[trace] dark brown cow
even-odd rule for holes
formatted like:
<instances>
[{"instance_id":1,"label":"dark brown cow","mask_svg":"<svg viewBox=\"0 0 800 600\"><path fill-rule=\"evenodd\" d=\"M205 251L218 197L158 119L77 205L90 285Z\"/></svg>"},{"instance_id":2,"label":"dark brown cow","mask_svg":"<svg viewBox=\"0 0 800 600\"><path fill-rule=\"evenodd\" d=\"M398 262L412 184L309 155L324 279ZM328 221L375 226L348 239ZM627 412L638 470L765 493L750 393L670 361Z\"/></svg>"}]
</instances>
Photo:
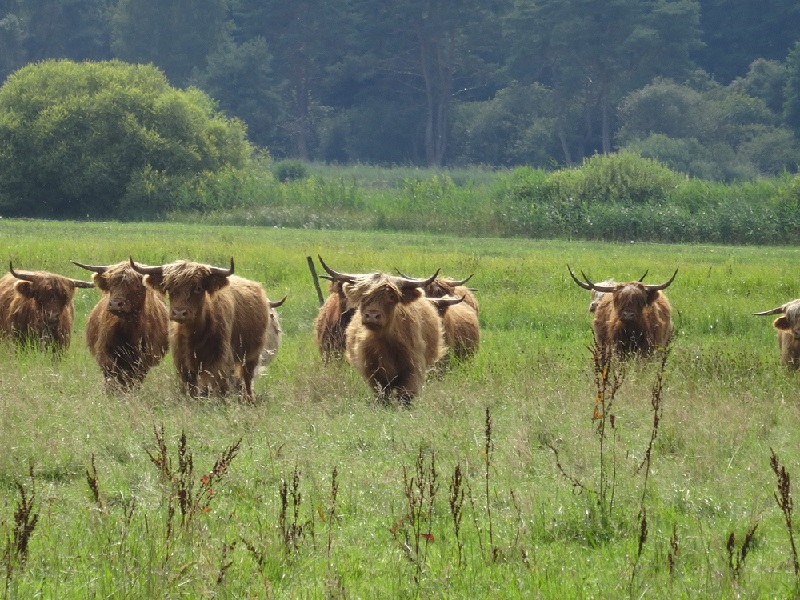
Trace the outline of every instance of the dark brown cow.
<instances>
[{"instance_id":1,"label":"dark brown cow","mask_svg":"<svg viewBox=\"0 0 800 600\"><path fill-rule=\"evenodd\" d=\"M776 329L781 363L787 367L794 370L800 368L800 299L796 299L771 310L755 313L755 315L781 315L774 320L773 325Z\"/></svg>"},{"instance_id":2,"label":"dark brown cow","mask_svg":"<svg viewBox=\"0 0 800 600\"><path fill-rule=\"evenodd\" d=\"M450 353L459 360L464 360L474 355L478 351L480 340L480 328L478 314L472 306L466 303L466 297L461 297L446 296L442 298L433 298L429 299L436 307L443 324L445 342Z\"/></svg>"},{"instance_id":3,"label":"dark brown cow","mask_svg":"<svg viewBox=\"0 0 800 600\"><path fill-rule=\"evenodd\" d=\"M234 275L234 260L227 269L181 260L170 264L153 267L138 265L131 258L131 265L137 271L145 275L145 283L168 297L170 316L170 346L175 366L184 385L191 397L210 393L223 395L228 392L232 382L240 381L243 399L254 401L253 382L266 347L271 318L269 300L260 284Z\"/></svg>"},{"instance_id":4,"label":"dark brown cow","mask_svg":"<svg viewBox=\"0 0 800 600\"><path fill-rule=\"evenodd\" d=\"M344 292L344 284L356 278L368 276L364 274L342 274L330 268L320 256L318 256L320 263L329 276L321 276L330 280L329 289L329 294L320 308L314 322L314 339L322 357L325 362L344 356L346 343L346 330L356 311L355 307L348 306L347 299Z\"/></svg>"},{"instance_id":5,"label":"dark brown cow","mask_svg":"<svg viewBox=\"0 0 800 600\"><path fill-rule=\"evenodd\" d=\"M622 354L638 354L644 356L648 355L658 348L664 348L670 340L673 332L670 303L661 290L666 289L674 280L677 270L669 280L659 285L648 285L638 281L620 283L604 286L593 283L583 274L585 281L579 280L568 265L569 272L575 283L584 289L605 293L595 310L593 326L596 341L601 348L612 349Z\"/></svg>"},{"instance_id":6,"label":"dark brown cow","mask_svg":"<svg viewBox=\"0 0 800 600\"><path fill-rule=\"evenodd\" d=\"M75 265L93 272L92 279L95 285L103 294L88 316L85 335L89 349L102 371L109 391L126 390L136 387L143 381L148 371L162 360L168 350L169 315L164 299L151 288L144 284L143 276L132 268L128 261L106 266L94 266L72 261Z\"/></svg>"},{"instance_id":7,"label":"dark brown cow","mask_svg":"<svg viewBox=\"0 0 800 600\"><path fill-rule=\"evenodd\" d=\"M61 352L69 347L74 319L74 293L76 288L93 288L93 283L78 280L43 271L16 271L10 263L10 273L0 278L0 333L10 337L22 344L31 343L48 347L54 352Z\"/></svg>"},{"instance_id":8,"label":"dark brown cow","mask_svg":"<svg viewBox=\"0 0 800 600\"><path fill-rule=\"evenodd\" d=\"M345 279L344 290L349 305L357 308L346 332L346 355L348 362L359 371L381 400L388 401L395 393L400 403L407 404L421 391L427 371L442 357L445 347L441 321L432 302L425 298L420 287L432 281L435 276L425 280L404 278L381 273L353 277L337 273L333 277Z\"/></svg>"}]
</instances>

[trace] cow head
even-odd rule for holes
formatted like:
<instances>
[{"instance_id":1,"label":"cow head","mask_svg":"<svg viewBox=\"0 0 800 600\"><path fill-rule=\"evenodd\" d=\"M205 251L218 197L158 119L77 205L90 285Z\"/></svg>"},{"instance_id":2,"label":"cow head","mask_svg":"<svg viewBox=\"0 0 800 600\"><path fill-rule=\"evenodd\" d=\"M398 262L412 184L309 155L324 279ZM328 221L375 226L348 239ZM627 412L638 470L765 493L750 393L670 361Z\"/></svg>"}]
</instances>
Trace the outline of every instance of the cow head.
<instances>
[{"instance_id":1,"label":"cow head","mask_svg":"<svg viewBox=\"0 0 800 600\"><path fill-rule=\"evenodd\" d=\"M776 308L766 311L753 313L758 316L779 314L780 316L773 321L773 326L780 331L788 332L795 340L800 340L800 298L786 303Z\"/></svg>"},{"instance_id":2,"label":"cow head","mask_svg":"<svg viewBox=\"0 0 800 600\"><path fill-rule=\"evenodd\" d=\"M165 265L152 267L136 264L131 257L130 265L137 272L143 274L145 283L169 298L170 320L179 323L191 323L204 318L206 295L212 295L229 284L228 278L234 273L234 262L232 257L230 268L226 269L185 261L178 261Z\"/></svg>"},{"instance_id":3,"label":"cow head","mask_svg":"<svg viewBox=\"0 0 800 600\"><path fill-rule=\"evenodd\" d=\"M88 265L75 261L71 261L77 266L93 272L92 279L96 287L109 296L105 308L115 316L125 319L138 317L144 307L147 293L143 275L133 269L129 262L125 261L114 265L102 266Z\"/></svg>"},{"instance_id":4,"label":"cow head","mask_svg":"<svg viewBox=\"0 0 800 600\"><path fill-rule=\"evenodd\" d=\"M637 281L622 283L614 283L612 279L602 283L592 283L582 271L583 281L579 280L568 265L569 272L574 282L581 287L592 292L592 301L598 301L594 307L590 304L589 312L594 312L605 294L611 293L614 308L620 320L624 322L633 322L638 320L646 306L653 303L658 297L660 291L667 288L673 281L678 271L677 269L671 278L662 284L652 285L642 283L647 272Z\"/></svg>"},{"instance_id":5,"label":"cow head","mask_svg":"<svg viewBox=\"0 0 800 600\"><path fill-rule=\"evenodd\" d=\"M442 298L448 296L452 296L456 295L456 287L465 285L475 274L471 274L463 279L459 280L443 277L437 277L429 284L424 286L423 290L426 296L430 298ZM410 277L396 268L397 273L402 277L408 278Z\"/></svg>"},{"instance_id":6,"label":"cow head","mask_svg":"<svg viewBox=\"0 0 800 600\"><path fill-rule=\"evenodd\" d=\"M428 297L428 301L432 303L436 309L440 317L444 317L449 307L464 301L465 296L444 296L442 297L434 298Z\"/></svg>"},{"instance_id":7,"label":"cow head","mask_svg":"<svg viewBox=\"0 0 800 600\"><path fill-rule=\"evenodd\" d=\"M50 273L35 271L16 271L10 262L10 273L18 280L14 284L15 291L24 297L34 302L38 313L42 316L44 322L51 325L58 323L64 310L71 304L76 288L90 288L94 286L91 282L81 281Z\"/></svg>"}]
</instances>

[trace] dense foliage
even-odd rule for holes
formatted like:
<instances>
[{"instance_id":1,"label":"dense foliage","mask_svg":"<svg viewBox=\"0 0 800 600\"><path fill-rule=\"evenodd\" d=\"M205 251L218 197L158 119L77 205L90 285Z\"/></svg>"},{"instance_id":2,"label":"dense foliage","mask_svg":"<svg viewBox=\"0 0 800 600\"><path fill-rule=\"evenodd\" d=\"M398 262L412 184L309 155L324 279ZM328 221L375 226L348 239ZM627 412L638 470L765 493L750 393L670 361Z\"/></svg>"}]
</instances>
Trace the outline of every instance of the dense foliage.
<instances>
[{"instance_id":1,"label":"dense foliage","mask_svg":"<svg viewBox=\"0 0 800 600\"><path fill-rule=\"evenodd\" d=\"M252 152L242 124L219 113L210 98L198 89L178 90L170 86L161 71L151 66L136 66L116 61L78 64L71 61L48 61L23 68L8 78L0 90L0 210L9 215L60 217L103 217L131 213L138 217L178 206L178 198L167 189L196 180L199 174L246 166ZM157 208L150 212L144 188L161 185Z\"/></svg>"},{"instance_id":2,"label":"dense foliage","mask_svg":"<svg viewBox=\"0 0 800 600\"><path fill-rule=\"evenodd\" d=\"M771 1L767 11L759 0L618 0L610 4L580 0L494 0L377 2L373 0L162 0L47 0L40 2L0 1L0 79L28 63L54 58L85 60L117 59L158 66L175 86L195 85L217 100L221 109L247 123L250 140L277 157L341 163L447 165L477 164L546 167L580 165L586 157L627 147L663 161L681 172L715 179L732 180L796 170L800 153L798 114L800 85L797 69L799 4L790 0Z\"/></svg>"}]
</instances>

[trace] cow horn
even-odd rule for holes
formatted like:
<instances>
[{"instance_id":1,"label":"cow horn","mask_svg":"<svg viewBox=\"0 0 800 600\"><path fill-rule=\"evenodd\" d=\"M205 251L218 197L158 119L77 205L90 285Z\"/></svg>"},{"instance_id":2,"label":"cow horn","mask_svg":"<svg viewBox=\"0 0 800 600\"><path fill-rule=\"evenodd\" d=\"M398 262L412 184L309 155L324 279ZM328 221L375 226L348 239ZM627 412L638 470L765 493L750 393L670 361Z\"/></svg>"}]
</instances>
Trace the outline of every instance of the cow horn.
<instances>
[{"instance_id":1,"label":"cow horn","mask_svg":"<svg viewBox=\"0 0 800 600\"><path fill-rule=\"evenodd\" d=\"M447 279L446 280L447 283L452 286L462 286L468 282L474 275L474 274L475 273L471 274L467 277L461 280Z\"/></svg>"},{"instance_id":2,"label":"cow horn","mask_svg":"<svg viewBox=\"0 0 800 600\"><path fill-rule=\"evenodd\" d=\"M161 275L163 272L163 266L147 266L141 265L135 262L131 256L130 258L130 266L136 271L141 274L146 275Z\"/></svg>"},{"instance_id":3,"label":"cow horn","mask_svg":"<svg viewBox=\"0 0 800 600\"><path fill-rule=\"evenodd\" d=\"M346 281L351 282L357 279L364 277L369 276L369 274L350 274L338 272L329 267L325 262L319 254L318 258L321 264L324 269L330 276L330 281Z\"/></svg>"},{"instance_id":4,"label":"cow horn","mask_svg":"<svg viewBox=\"0 0 800 600\"><path fill-rule=\"evenodd\" d=\"M570 274L574 282L581 287L586 290L590 291L594 289L592 284L587 277L587 282L584 282L578 279L569 265L567 265Z\"/></svg>"},{"instance_id":5,"label":"cow horn","mask_svg":"<svg viewBox=\"0 0 800 600\"><path fill-rule=\"evenodd\" d=\"M33 275L27 272L21 271L15 271L13 267L13 261L9 261L9 267L10 273L16 278L21 280L28 281L32 282L36 280L36 276Z\"/></svg>"},{"instance_id":6,"label":"cow horn","mask_svg":"<svg viewBox=\"0 0 800 600\"><path fill-rule=\"evenodd\" d=\"M437 307L452 306L460 303L464 300L465 296L445 296L440 298L428 298L429 301L433 303Z\"/></svg>"},{"instance_id":7,"label":"cow horn","mask_svg":"<svg viewBox=\"0 0 800 600\"><path fill-rule=\"evenodd\" d=\"M397 282L402 288L415 287L424 287L429 285L439 276L440 269L437 269L435 273L428 278L414 278L400 277L396 278Z\"/></svg>"},{"instance_id":8,"label":"cow horn","mask_svg":"<svg viewBox=\"0 0 800 600\"><path fill-rule=\"evenodd\" d=\"M784 314L786 305L783 305L767 311L752 313L757 316L762 316L780 314Z\"/></svg>"},{"instance_id":9,"label":"cow horn","mask_svg":"<svg viewBox=\"0 0 800 600\"><path fill-rule=\"evenodd\" d=\"M271 308L275 308L279 307L286 301L287 297L288 296L284 296L281 300L277 301L269 301L269 304Z\"/></svg>"},{"instance_id":10,"label":"cow horn","mask_svg":"<svg viewBox=\"0 0 800 600\"><path fill-rule=\"evenodd\" d=\"M217 267L209 267L213 275L218 275L227 277L234 274L234 260L231 256L230 269L225 269Z\"/></svg>"},{"instance_id":11,"label":"cow horn","mask_svg":"<svg viewBox=\"0 0 800 600\"><path fill-rule=\"evenodd\" d=\"M76 279L69 279L74 288L83 288L85 289L94 287L94 283L80 280Z\"/></svg>"},{"instance_id":12,"label":"cow horn","mask_svg":"<svg viewBox=\"0 0 800 600\"><path fill-rule=\"evenodd\" d=\"M108 266L96 266L88 265L72 260L71 261L72 263L82 268L96 273L101 274L105 273L110 267Z\"/></svg>"},{"instance_id":13,"label":"cow horn","mask_svg":"<svg viewBox=\"0 0 800 600\"><path fill-rule=\"evenodd\" d=\"M641 282L644 280L647 275L649 271L650 270L646 270L644 274L640 277L638 281Z\"/></svg>"},{"instance_id":14,"label":"cow horn","mask_svg":"<svg viewBox=\"0 0 800 600\"><path fill-rule=\"evenodd\" d=\"M645 285L645 288L649 291L662 290L668 287L674 280L677 274L678 269L676 269L672 277L667 281L661 284L655 285Z\"/></svg>"}]
</instances>

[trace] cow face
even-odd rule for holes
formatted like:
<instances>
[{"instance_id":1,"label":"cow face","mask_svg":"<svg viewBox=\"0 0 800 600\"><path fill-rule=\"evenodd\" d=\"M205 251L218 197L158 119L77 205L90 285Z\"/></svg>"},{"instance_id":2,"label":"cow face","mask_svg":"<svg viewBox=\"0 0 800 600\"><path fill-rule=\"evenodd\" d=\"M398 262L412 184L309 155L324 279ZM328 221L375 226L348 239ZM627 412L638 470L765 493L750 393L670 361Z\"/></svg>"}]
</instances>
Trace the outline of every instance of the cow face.
<instances>
[{"instance_id":1,"label":"cow face","mask_svg":"<svg viewBox=\"0 0 800 600\"><path fill-rule=\"evenodd\" d=\"M30 280L21 280L16 282L14 286L16 292L26 298L35 302L37 312L42 316L43 321L50 325L58 324L62 314L71 304L74 294L75 287L69 283L69 279L52 277L37 277Z\"/></svg>"},{"instance_id":2,"label":"cow face","mask_svg":"<svg viewBox=\"0 0 800 600\"><path fill-rule=\"evenodd\" d=\"M92 278L97 288L108 295L107 310L114 315L122 319L135 318L139 314L144 306L147 292L142 275L133 270L126 262L99 273L95 273Z\"/></svg>"},{"instance_id":3,"label":"cow face","mask_svg":"<svg viewBox=\"0 0 800 600\"><path fill-rule=\"evenodd\" d=\"M777 318L773 323L774 327L779 330L788 333L794 340L800 340L800 300L796 300L786 304L782 308L783 314Z\"/></svg>"},{"instance_id":4,"label":"cow face","mask_svg":"<svg viewBox=\"0 0 800 600\"><path fill-rule=\"evenodd\" d=\"M613 302L615 310L619 318L624 322L634 322L639 320L646 306L654 302L658 296L658 290L649 290L642 284L638 282L632 282L618 285L613 293Z\"/></svg>"},{"instance_id":5,"label":"cow face","mask_svg":"<svg viewBox=\"0 0 800 600\"><path fill-rule=\"evenodd\" d=\"M131 257L130 265L137 272L145 275L144 282L148 285L169 298L170 320L180 324L201 321L205 314L206 296L217 292L229 284L228 278L234 273L234 262L232 257L230 269L225 269L181 260L167 265L152 267L148 267L135 263Z\"/></svg>"},{"instance_id":6,"label":"cow face","mask_svg":"<svg viewBox=\"0 0 800 600\"><path fill-rule=\"evenodd\" d=\"M169 299L170 315L170 320L179 323L189 323L200 319L203 315L207 294L213 294L229 284L227 277L215 274L202 272L202 268L197 270L189 276L168 278L164 286Z\"/></svg>"},{"instance_id":7,"label":"cow face","mask_svg":"<svg viewBox=\"0 0 800 600\"><path fill-rule=\"evenodd\" d=\"M345 283L344 289L349 305L357 307L360 311L362 324L369 330L380 330L391 326L396 306L400 303L407 303L412 302L422 297L423 293L418 287L398 286L392 277L380 274L375 275L350 283Z\"/></svg>"}]
</instances>

